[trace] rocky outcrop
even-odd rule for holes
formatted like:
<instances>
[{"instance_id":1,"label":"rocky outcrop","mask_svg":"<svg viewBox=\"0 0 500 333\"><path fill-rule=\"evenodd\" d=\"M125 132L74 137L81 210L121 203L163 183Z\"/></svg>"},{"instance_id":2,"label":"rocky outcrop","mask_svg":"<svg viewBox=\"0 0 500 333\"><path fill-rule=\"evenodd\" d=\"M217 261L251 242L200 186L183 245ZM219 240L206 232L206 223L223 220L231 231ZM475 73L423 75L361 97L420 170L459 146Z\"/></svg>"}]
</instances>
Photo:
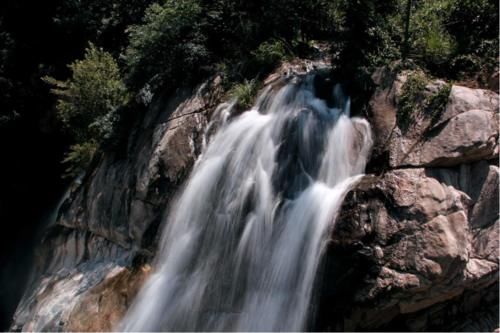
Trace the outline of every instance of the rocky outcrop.
<instances>
[{"instance_id":1,"label":"rocky outcrop","mask_svg":"<svg viewBox=\"0 0 500 333\"><path fill-rule=\"evenodd\" d=\"M444 110L433 119L427 119L423 113L417 113L408 128L402 130L396 119L397 112L401 112L398 102L407 73L396 75L386 68L378 71L374 77L379 86L370 103L371 111L370 115L376 140L370 168L373 173L365 176L347 195L336 221L325 265L326 275L323 285L330 284L321 296L319 313L324 320L319 321L319 329L354 330L409 330L414 331L445 330L492 331L498 328L499 232L499 168L496 160L498 153L498 95L489 91L453 86ZM427 83L424 94L432 94L443 82L433 81Z\"/></svg>"},{"instance_id":2,"label":"rocky outcrop","mask_svg":"<svg viewBox=\"0 0 500 333\"><path fill-rule=\"evenodd\" d=\"M220 77L216 77L193 89L181 89L168 96L161 96L155 100L133 125L122 150L104 153L99 158L94 160L91 168L62 205L54 225L50 227L38 252L36 266L30 285L17 309L11 330L58 331L110 331L124 313L150 270L148 264L152 260L165 216L175 194L189 174L204 145L220 123L229 115L225 113L233 104L222 103L224 95ZM329 67L325 59L316 61L298 60L285 63L265 81L265 85L279 85L282 77L301 75L312 69L321 70Z\"/></svg>"},{"instance_id":3,"label":"rocky outcrop","mask_svg":"<svg viewBox=\"0 0 500 333\"><path fill-rule=\"evenodd\" d=\"M122 267L118 267L110 271L100 283L88 290L75 306L71 310L67 322L64 326L67 331L81 332L112 331L116 322L122 318L138 291L151 271L150 265L143 265L142 267L133 269Z\"/></svg>"},{"instance_id":4,"label":"rocky outcrop","mask_svg":"<svg viewBox=\"0 0 500 333\"><path fill-rule=\"evenodd\" d=\"M324 257L323 272L319 275L316 301L312 307L311 327L320 330L443 330L488 331L498 328L499 207L498 132L498 95L490 91L453 86L443 108L435 112L422 107L424 101L442 91L447 83L437 80L427 80L409 125L404 127L398 119L401 113L401 94L409 72L396 73L383 67L374 76L377 88L370 102L369 118L374 132L375 144L367 174L347 195L334 225L330 244ZM55 224L50 227L37 254L37 264L30 284L14 317L13 330L90 331L110 331L123 315L151 269L149 263L155 251L155 241L176 191L188 175L206 140L218 123L218 104L223 96L219 78L215 78L193 90L181 89L168 98L158 98L134 124L123 151L104 154L94 161L93 167L64 203ZM264 84L279 84L280 76L327 68L327 62L294 61L281 66ZM324 86L325 96L331 92L332 82Z\"/></svg>"},{"instance_id":5,"label":"rocky outcrop","mask_svg":"<svg viewBox=\"0 0 500 333\"><path fill-rule=\"evenodd\" d=\"M441 111L438 107L430 110L424 101L438 95L446 83L439 80L428 80L423 91L419 92L419 100L411 101L416 107L412 114L403 116L412 118L407 120L410 126L404 127L397 121L401 115L401 97L404 86L412 72L406 71L395 75L389 68L380 68L372 77L378 86L370 102L370 116L376 140L373 153L373 162L380 165L374 167L386 168L429 166L454 166L483 159L492 159L498 157L498 117L499 95L491 91L457 86L452 86L448 99Z\"/></svg>"},{"instance_id":6,"label":"rocky outcrop","mask_svg":"<svg viewBox=\"0 0 500 333\"><path fill-rule=\"evenodd\" d=\"M77 187L73 189L61 208L55 224L50 227L37 254L36 267L32 280L16 312L12 330L89 331L109 331L126 309L144 279L146 269L143 262L152 256L162 217L177 189L189 173L202 148L205 132L217 106L223 94L220 78L216 77L195 89L180 89L170 97L158 98L138 120L128 138L124 152L117 151L104 154L94 161L94 165Z\"/></svg>"}]
</instances>

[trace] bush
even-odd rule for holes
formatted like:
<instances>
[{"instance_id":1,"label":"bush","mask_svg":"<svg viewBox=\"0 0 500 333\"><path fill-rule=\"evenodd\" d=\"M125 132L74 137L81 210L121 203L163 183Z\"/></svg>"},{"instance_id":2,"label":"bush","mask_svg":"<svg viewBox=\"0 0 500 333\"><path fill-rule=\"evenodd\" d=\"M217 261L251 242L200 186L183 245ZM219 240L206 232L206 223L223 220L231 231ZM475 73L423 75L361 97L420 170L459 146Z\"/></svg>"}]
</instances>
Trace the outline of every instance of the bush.
<instances>
[{"instance_id":1,"label":"bush","mask_svg":"<svg viewBox=\"0 0 500 333\"><path fill-rule=\"evenodd\" d=\"M412 29L412 48L414 53L423 60L426 65L431 67L440 65L450 60L451 56L456 52L456 43L454 39L448 32L445 27L445 22L448 16L452 4L450 0L442 0L438 1L424 1L417 7L411 23Z\"/></svg>"},{"instance_id":2,"label":"bush","mask_svg":"<svg viewBox=\"0 0 500 333\"><path fill-rule=\"evenodd\" d=\"M75 144L69 147L69 151L66 155L62 162L67 165L63 178L73 178L78 176L87 170L92 160L94 155L97 150L97 143L94 141L90 141L79 144Z\"/></svg>"},{"instance_id":3,"label":"bush","mask_svg":"<svg viewBox=\"0 0 500 333\"><path fill-rule=\"evenodd\" d=\"M451 90L451 84L445 84L435 93L431 95L425 93L428 80L422 71L414 71L409 74L405 83L403 84L398 104L397 123L400 129L404 132L408 129L411 124L415 119L415 115L419 113L426 117L430 117L432 125L438 120L444 111L448 101Z\"/></svg>"},{"instance_id":4,"label":"bush","mask_svg":"<svg viewBox=\"0 0 500 333\"><path fill-rule=\"evenodd\" d=\"M259 66L271 69L278 64L283 60L287 58L288 54L285 44L279 40L271 40L260 44L258 48L254 51L252 53L256 61Z\"/></svg>"},{"instance_id":5,"label":"bush","mask_svg":"<svg viewBox=\"0 0 500 333\"><path fill-rule=\"evenodd\" d=\"M91 45L86 49L84 59L76 61L70 65L71 77L65 81L60 81L50 77L41 78L54 87L51 91L58 97L57 106L57 115L63 124L65 130L69 133L76 145L72 146L70 154L63 162L71 164L70 169L77 169L84 166L76 163L87 163L89 156L93 154L98 143L107 138L111 135L117 116L116 110L128 101L128 93L120 75L118 65L110 54ZM80 158L77 154L83 154Z\"/></svg>"},{"instance_id":6,"label":"bush","mask_svg":"<svg viewBox=\"0 0 500 333\"><path fill-rule=\"evenodd\" d=\"M237 105L241 108L245 109L249 108L253 105L254 101L259 89L259 86L256 80L245 80L244 82L236 85L231 89L230 94L232 97L237 99Z\"/></svg>"},{"instance_id":7,"label":"bush","mask_svg":"<svg viewBox=\"0 0 500 333\"><path fill-rule=\"evenodd\" d=\"M431 122L434 123L437 121L444 111L448 102L449 97L451 90L452 84L446 84L441 88L439 89L437 93L428 97L425 107L426 112L431 118Z\"/></svg>"},{"instance_id":8,"label":"bush","mask_svg":"<svg viewBox=\"0 0 500 333\"><path fill-rule=\"evenodd\" d=\"M58 98L57 107L58 117L69 132L78 143L93 139L98 141L108 134L110 130L109 122L116 109L127 102L128 96L126 88L121 78L118 66L110 54L91 44L86 50L84 59L76 61L69 66L72 73L71 78L66 81L59 81L48 76L42 79L55 87L52 91Z\"/></svg>"},{"instance_id":9,"label":"bush","mask_svg":"<svg viewBox=\"0 0 500 333\"><path fill-rule=\"evenodd\" d=\"M411 72L408 76L406 81L402 87L402 89L398 104L399 108L396 116L398 125L404 133L409 127L414 118L414 116L418 111L423 102L423 92L427 84L427 80L423 74L419 72Z\"/></svg>"},{"instance_id":10,"label":"bush","mask_svg":"<svg viewBox=\"0 0 500 333\"><path fill-rule=\"evenodd\" d=\"M172 86L189 81L202 66L208 64L208 51L206 45L206 38L202 32L200 22L202 9L197 0L166 0L164 4L160 5L156 3L147 8L143 25L134 25L129 28L130 42L125 54L125 60L128 71L128 83L138 90L148 83L155 90L160 87L167 85Z\"/></svg>"}]
</instances>

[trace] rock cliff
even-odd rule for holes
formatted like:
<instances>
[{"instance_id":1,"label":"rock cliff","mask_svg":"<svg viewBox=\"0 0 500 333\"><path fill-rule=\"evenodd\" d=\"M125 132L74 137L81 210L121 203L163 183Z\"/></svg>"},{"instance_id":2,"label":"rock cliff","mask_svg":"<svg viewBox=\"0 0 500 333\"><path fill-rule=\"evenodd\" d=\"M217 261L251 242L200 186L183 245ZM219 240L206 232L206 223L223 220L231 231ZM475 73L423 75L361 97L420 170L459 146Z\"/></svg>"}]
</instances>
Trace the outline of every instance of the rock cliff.
<instances>
[{"instance_id":1,"label":"rock cliff","mask_svg":"<svg viewBox=\"0 0 500 333\"><path fill-rule=\"evenodd\" d=\"M125 152L106 153L97 158L85 177L71 192L59 211L58 219L48 229L42 243L36 253L36 265L32 280L16 312L12 330L89 331L109 331L122 316L150 269L148 263L151 258L162 217L175 193L189 173L202 148L208 124L220 102L223 93L220 77L216 77L193 89L180 89L171 96L159 98L150 105L144 115L140 116L128 138Z\"/></svg>"},{"instance_id":2,"label":"rock cliff","mask_svg":"<svg viewBox=\"0 0 500 333\"><path fill-rule=\"evenodd\" d=\"M327 273L323 284L328 285L322 295L321 316L326 318L320 329L355 330L447 330L492 331L498 328L499 207L498 128L498 95L490 91L453 85L441 110L430 110L434 117L427 117L429 110L415 112L407 128L398 123L403 88L409 72L395 73L388 68L381 68L374 75L374 80L378 86L370 102L369 118L375 135L375 143L369 172L347 196L336 222L327 259ZM422 100L436 93L445 83L438 80L429 80L420 94Z\"/></svg>"},{"instance_id":3,"label":"rock cliff","mask_svg":"<svg viewBox=\"0 0 500 333\"><path fill-rule=\"evenodd\" d=\"M369 119L373 128L375 143L367 174L347 196L332 232L331 244L324 259L323 272L317 282L317 306L313 306L312 328L324 330L365 330L384 329L437 330L491 330L498 327L498 223L498 95L490 91L452 86L443 109L429 117L423 108L415 113L408 127L398 123L402 90L409 74L382 67L373 75L377 88L370 102ZM217 106L224 98L220 78L214 78L194 89L180 89L170 97L158 98L138 120L129 136L124 153L107 153L100 156L60 209L56 222L50 226L39 249L32 280L17 310L12 330L91 331L110 330L123 315L150 270L159 228L177 189L182 185L201 151L204 143L219 115ZM325 65L296 62L282 67L268 78L267 83L292 72ZM423 98L435 95L447 83L435 80L427 82L422 94Z\"/></svg>"}]
</instances>

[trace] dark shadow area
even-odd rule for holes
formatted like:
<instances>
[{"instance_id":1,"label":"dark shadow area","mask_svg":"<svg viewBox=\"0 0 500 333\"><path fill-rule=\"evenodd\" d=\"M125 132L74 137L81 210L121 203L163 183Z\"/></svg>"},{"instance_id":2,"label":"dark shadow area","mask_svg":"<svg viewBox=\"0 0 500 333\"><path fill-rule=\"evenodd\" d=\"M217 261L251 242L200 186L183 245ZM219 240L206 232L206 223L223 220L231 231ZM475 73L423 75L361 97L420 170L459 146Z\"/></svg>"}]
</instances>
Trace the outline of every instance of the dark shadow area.
<instances>
[{"instance_id":1,"label":"dark shadow area","mask_svg":"<svg viewBox=\"0 0 500 333\"><path fill-rule=\"evenodd\" d=\"M61 141L58 137L34 132L27 136L24 131L20 130L14 133L1 132L0 137L0 148L3 158L0 168L0 218L3 228L0 238L0 311L0 330L8 330L13 314L22 294L32 267L32 257L45 220L51 215L52 211L64 189L64 183L61 179L61 166L59 162L61 158L62 146Z\"/></svg>"}]
</instances>

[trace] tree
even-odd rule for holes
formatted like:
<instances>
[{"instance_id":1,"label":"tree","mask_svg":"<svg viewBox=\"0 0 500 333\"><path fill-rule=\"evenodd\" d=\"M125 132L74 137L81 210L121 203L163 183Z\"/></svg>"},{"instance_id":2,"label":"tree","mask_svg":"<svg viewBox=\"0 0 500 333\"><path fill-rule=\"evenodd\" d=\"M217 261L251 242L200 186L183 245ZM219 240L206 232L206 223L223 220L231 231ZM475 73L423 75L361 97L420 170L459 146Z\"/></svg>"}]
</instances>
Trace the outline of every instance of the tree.
<instances>
[{"instance_id":1,"label":"tree","mask_svg":"<svg viewBox=\"0 0 500 333\"><path fill-rule=\"evenodd\" d=\"M70 167L71 175L74 175L74 171L83 169L88 164L99 143L111 135L114 123L117 117L116 110L128 101L128 94L121 77L117 63L110 54L91 44L86 50L84 59L73 62L69 67L72 73L70 78L65 81L60 81L48 76L42 79L53 86L52 93L58 97L57 106L57 115L64 127L70 134L76 143L70 148L71 152L64 161L76 164Z\"/></svg>"},{"instance_id":2,"label":"tree","mask_svg":"<svg viewBox=\"0 0 500 333\"><path fill-rule=\"evenodd\" d=\"M404 30L404 39L402 55L402 60L406 60L409 50L410 27L411 10L412 6L412 0L407 0L405 16L404 23L405 27Z\"/></svg>"},{"instance_id":3,"label":"tree","mask_svg":"<svg viewBox=\"0 0 500 333\"><path fill-rule=\"evenodd\" d=\"M197 0L166 0L163 5L154 4L147 8L144 19L144 24L131 26L129 30L130 36L130 42L125 55L125 60L128 72L128 81L134 88L142 88L146 83L156 88L167 85L172 86L188 81L204 65L209 64L209 54L206 44L206 38L201 29L202 17L202 9Z\"/></svg>"}]
</instances>

